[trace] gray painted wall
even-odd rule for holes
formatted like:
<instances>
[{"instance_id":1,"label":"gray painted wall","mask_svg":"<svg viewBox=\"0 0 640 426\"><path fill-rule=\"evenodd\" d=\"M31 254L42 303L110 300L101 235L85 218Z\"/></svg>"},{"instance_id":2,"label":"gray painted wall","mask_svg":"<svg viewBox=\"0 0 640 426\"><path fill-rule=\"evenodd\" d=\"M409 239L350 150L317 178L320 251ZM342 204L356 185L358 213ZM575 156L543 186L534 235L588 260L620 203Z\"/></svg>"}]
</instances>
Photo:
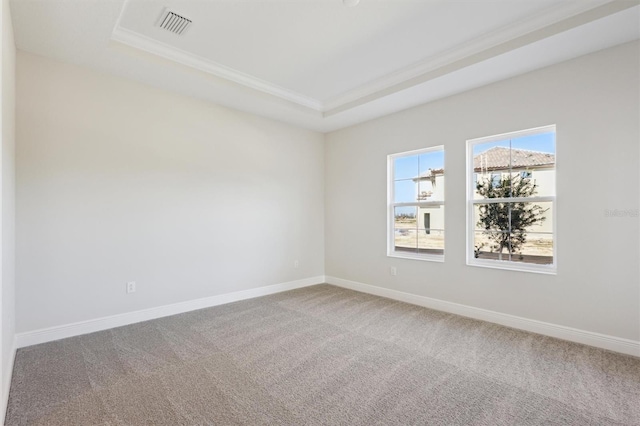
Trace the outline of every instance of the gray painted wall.
<instances>
[{"instance_id":1,"label":"gray painted wall","mask_svg":"<svg viewBox=\"0 0 640 426\"><path fill-rule=\"evenodd\" d=\"M329 134L326 138L325 159L326 221L325 225L326 275L579 329L635 340L640 339L639 230L638 217L606 217L605 209L639 209L639 156L640 126L639 43L634 42L602 51ZM466 173L465 152L466 140L551 124L557 124L557 275L546 275L466 266ZM386 257L386 155L441 144L445 145L446 195L445 263L440 263ZM389 276L389 266L397 267L397 276Z\"/></svg>"}]
</instances>

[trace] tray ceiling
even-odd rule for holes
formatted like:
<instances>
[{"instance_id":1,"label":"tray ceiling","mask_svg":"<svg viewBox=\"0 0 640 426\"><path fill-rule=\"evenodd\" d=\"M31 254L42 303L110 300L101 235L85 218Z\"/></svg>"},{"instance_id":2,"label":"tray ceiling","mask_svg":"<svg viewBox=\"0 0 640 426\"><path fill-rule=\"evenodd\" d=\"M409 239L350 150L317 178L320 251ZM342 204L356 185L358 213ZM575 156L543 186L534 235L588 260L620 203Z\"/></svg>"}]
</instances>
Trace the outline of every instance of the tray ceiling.
<instances>
[{"instance_id":1,"label":"tray ceiling","mask_svg":"<svg viewBox=\"0 0 640 426\"><path fill-rule=\"evenodd\" d=\"M52 0L48 1L14 0L11 4L16 42L19 49L134 79L180 93L320 131L330 131L522 73L640 37L640 8L637 1L478 0L474 1L437 0L421 1L361 0L357 7L345 7L341 0L223 0L209 1L169 0ZM180 16L187 27L179 34L161 27L169 11Z\"/></svg>"}]
</instances>

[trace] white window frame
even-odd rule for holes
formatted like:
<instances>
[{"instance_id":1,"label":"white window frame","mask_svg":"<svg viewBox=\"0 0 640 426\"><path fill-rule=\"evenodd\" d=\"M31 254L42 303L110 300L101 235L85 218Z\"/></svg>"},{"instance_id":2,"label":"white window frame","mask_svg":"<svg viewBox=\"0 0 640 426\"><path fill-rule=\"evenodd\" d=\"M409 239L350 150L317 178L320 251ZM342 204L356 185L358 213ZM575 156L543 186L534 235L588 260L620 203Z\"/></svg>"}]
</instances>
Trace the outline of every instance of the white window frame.
<instances>
[{"instance_id":1,"label":"white window frame","mask_svg":"<svg viewBox=\"0 0 640 426\"><path fill-rule=\"evenodd\" d=\"M445 251L442 255L425 253L398 251L395 250L395 217L394 213L395 207L406 207L414 206L418 207L439 206L445 206L446 198L446 184L445 187L445 195L443 201L420 201L399 203L395 203L395 160L398 158L414 156L432 152L442 151L446 162L446 155L444 145L439 145L421 149L393 154L387 156L387 234L387 256L390 257L439 262L444 262L444 258L446 253L446 233L445 236ZM445 232L446 224L446 212L445 214L445 225L444 229L428 228L432 230ZM446 178L446 168L443 167L445 171ZM418 215L415 220L419 220Z\"/></svg>"},{"instance_id":2,"label":"white window frame","mask_svg":"<svg viewBox=\"0 0 640 426\"><path fill-rule=\"evenodd\" d=\"M556 125L549 125L540 127L479 138L467 140L467 231L466 264L470 266L547 274L557 274L557 268L557 210L556 195L550 196L540 196L521 198L474 199L475 190L474 175L473 148L479 144L500 141L533 135L552 132L557 136ZM505 260L477 259L474 255L474 238L475 234L474 207L477 204L500 203L512 203L514 202L551 202L552 210L553 259L553 263L549 265L542 265ZM556 146L554 169L557 177L557 144ZM557 178L554 181L554 189L553 194L557 194Z\"/></svg>"}]
</instances>

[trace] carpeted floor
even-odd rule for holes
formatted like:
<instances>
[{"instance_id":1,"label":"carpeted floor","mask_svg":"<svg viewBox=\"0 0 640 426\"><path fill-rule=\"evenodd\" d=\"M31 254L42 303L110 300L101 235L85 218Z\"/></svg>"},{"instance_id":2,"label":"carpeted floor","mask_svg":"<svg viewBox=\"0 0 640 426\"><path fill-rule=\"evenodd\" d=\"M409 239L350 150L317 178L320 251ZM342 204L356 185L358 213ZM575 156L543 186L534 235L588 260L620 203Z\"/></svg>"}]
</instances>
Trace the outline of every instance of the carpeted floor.
<instances>
[{"instance_id":1,"label":"carpeted floor","mask_svg":"<svg viewBox=\"0 0 640 426\"><path fill-rule=\"evenodd\" d=\"M320 285L21 349L16 358L6 423L12 425L407 425L640 425L640 359L634 358L330 286Z\"/></svg>"}]
</instances>

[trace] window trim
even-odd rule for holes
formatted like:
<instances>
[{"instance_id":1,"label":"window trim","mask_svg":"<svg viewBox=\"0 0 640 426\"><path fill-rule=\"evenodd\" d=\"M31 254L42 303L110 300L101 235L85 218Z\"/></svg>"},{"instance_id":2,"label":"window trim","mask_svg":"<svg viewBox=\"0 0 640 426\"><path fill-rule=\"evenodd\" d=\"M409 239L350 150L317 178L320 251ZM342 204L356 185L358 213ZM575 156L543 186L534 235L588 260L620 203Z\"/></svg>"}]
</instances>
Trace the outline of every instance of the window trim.
<instances>
[{"instance_id":1,"label":"window trim","mask_svg":"<svg viewBox=\"0 0 640 426\"><path fill-rule=\"evenodd\" d=\"M445 163L446 161L446 155L444 145L438 145L420 149L387 155L387 257L408 259L437 262L444 262L446 251L446 233L445 236L445 251L442 255L422 253L417 253L398 251L395 250L395 235L394 208L399 207L414 206L419 207L436 206L445 206L446 198L446 184L445 187L445 195L443 201L418 201L409 203L405 202L399 203L394 203L395 193L395 159L428 153L442 151ZM445 216L445 226L443 229L429 228L430 230L445 232L446 226L446 214ZM443 165L445 172L446 177L446 169ZM415 220L420 220L417 216Z\"/></svg>"},{"instance_id":2,"label":"window trim","mask_svg":"<svg viewBox=\"0 0 640 426\"><path fill-rule=\"evenodd\" d=\"M557 275L557 242L558 238L557 229L557 179L554 179L554 196L539 196L527 198L499 198L488 200L474 200L475 187L474 183L473 150L474 146L484 143L535 135L553 132L557 140L557 130L555 124L518 131L466 140L467 149L466 168L467 180L466 202L467 206L466 213L467 224L466 229L466 265L470 266L515 271ZM474 211L474 206L478 204L497 203L501 202L551 202L552 210L553 259L553 263L549 265L530 264L519 262L474 258L474 238L475 234ZM557 174L557 145L556 147L554 168Z\"/></svg>"}]
</instances>

